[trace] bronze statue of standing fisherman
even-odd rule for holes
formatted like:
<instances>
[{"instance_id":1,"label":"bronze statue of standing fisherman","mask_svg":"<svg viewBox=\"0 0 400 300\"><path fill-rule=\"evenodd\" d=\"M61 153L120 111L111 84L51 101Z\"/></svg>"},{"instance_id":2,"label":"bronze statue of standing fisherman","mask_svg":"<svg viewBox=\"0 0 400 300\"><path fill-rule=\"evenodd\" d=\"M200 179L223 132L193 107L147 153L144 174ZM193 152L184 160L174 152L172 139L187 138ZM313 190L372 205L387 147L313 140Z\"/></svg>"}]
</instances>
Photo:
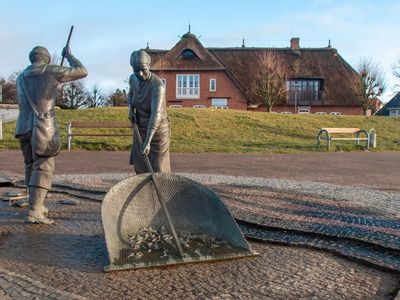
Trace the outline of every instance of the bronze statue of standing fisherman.
<instances>
[{"instance_id":1,"label":"bronze statue of standing fisherman","mask_svg":"<svg viewBox=\"0 0 400 300\"><path fill-rule=\"evenodd\" d=\"M137 174L150 172L145 162L143 154L148 154L154 172L170 172L170 157L169 153L170 137L170 124L166 110L166 104L165 87L160 78L150 72L151 57L143 50L133 52L130 59L130 63L134 72L129 79L130 90L128 95L129 115L129 119L132 124L137 123L141 137L144 142L141 146L138 138L134 132L134 139L130 162L134 167Z\"/></svg>"},{"instance_id":2,"label":"bronze statue of standing fisherman","mask_svg":"<svg viewBox=\"0 0 400 300\"><path fill-rule=\"evenodd\" d=\"M46 195L52 184L52 179L55 166L54 158L60 150L59 131L55 118L55 100L59 93L59 87L60 83L76 80L87 76L87 71L80 61L73 56L68 46L63 49L63 55L68 61L71 67L64 67L50 64L50 54L46 48L39 46L33 48L29 55L31 64L17 77L17 96L20 110L15 133L15 137L19 139L25 165L25 184L29 187L28 210L26 222L40 224L53 224L53 220L47 218L48 210L44 205Z\"/></svg>"}]
</instances>

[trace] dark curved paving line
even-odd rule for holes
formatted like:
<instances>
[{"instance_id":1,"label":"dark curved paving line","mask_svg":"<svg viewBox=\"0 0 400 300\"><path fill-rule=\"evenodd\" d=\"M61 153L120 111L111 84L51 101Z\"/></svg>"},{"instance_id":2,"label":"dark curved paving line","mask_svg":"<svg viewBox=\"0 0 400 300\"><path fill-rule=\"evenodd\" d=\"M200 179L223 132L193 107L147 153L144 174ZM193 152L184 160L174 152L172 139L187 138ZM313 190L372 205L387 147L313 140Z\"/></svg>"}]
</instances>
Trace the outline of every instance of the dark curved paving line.
<instances>
[{"instance_id":1,"label":"dark curved paving line","mask_svg":"<svg viewBox=\"0 0 400 300\"><path fill-rule=\"evenodd\" d=\"M400 253L391 251L389 251L385 248L347 239L335 238L327 238L326 236L303 233L293 231L274 229L270 229L260 226L257 224L252 224L238 220L241 229L246 238L258 241L267 242L295 246L308 247L328 251L349 258L353 258L370 265L387 270L394 271L400 273Z\"/></svg>"},{"instance_id":2,"label":"dark curved paving line","mask_svg":"<svg viewBox=\"0 0 400 300\"><path fill-rule=\"evenodd\" d=\"M308 210L298 203L295 205L287 205L287 201L281 201L281 197L275 197L275 193L271 193L267 199L265 195L257 195L258 189L253 194L244 192L242 195L235 193L230 186L213 187L230 208L236 218L253 223L277 228L322 234L335 237L355 239L391 249L396 251L400 250L400 220L379 214L374 215L374 211L366 212L363 206L359 212L357 207L351 207L351 214L345 211L339 209L335 206L331 206L328 212L325 205L321 210L322 205L316 206L308 206ZM319 198L301 195L293 196L289 197L307 198L314 203L321 204ZM242 186L241 191L247 191Z\"/></svg>"}]
</instances>

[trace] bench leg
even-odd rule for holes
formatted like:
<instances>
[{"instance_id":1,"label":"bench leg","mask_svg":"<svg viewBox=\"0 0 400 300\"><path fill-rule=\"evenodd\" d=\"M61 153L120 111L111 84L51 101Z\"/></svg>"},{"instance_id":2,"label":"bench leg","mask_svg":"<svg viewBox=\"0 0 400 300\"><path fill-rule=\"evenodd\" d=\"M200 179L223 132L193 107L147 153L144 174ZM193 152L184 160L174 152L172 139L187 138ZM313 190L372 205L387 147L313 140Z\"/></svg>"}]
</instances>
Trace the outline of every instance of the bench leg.
<instances>
[{"instance_id":1,"label":"bench leg","mask_svg":"<svg viewBox=\"0 0 400 300\"><path fill-rule=\"evenodd\" d=\"M320 131L317 136L317 146L319 149L321 142L322 139L326 140L326 147L329 151L330 147L330 137L329 133L325 130L320 130ZM326 137L323 136L325 133Z\"/></svg>"}]
</instances>

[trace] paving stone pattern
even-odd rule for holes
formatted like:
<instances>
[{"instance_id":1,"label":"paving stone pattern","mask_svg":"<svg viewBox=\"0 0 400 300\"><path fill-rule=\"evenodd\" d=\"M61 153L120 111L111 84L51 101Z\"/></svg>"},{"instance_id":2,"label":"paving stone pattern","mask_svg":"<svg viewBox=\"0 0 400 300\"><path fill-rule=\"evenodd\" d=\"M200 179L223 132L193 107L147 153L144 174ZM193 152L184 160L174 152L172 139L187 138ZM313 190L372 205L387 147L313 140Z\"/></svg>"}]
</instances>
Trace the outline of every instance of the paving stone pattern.
<instances>
[{"instance_id":1,"label":"paving stone pattern","mask_svg":"<svg viewBox=\"0 0 400 300\"><path fill-rule=\"evenodd\" d=\"M398 282L397 276L350 262L332 255L307 249L256 243L250 243L254 250L260 253L258 257L224 262L189 265L156 269L136 270L112 273L103 273L102 268L108 262L101 225L99 202L81 200L77 206L61 205L59 201L66 196L54 195L48 199L50 215L57 223L53 226L28 226L23 223L24 210L7 206L5 202L0 203L0 228L10 229L10 236L0 241L0 298L19 299L23 298L52 299L72 299L81 297L89 299L278 299L391 299Z\"/></svg>"},{"instance_id":2,"label":"paving stone pattern","mask_svg":"<svg viewBox=\"0 0 400 300\"><path fill-rule=\"evenodd\" d=\"M214 190L225 200L237 218L254 223L274 227L322 234L342 238L352 238L396 250L400 250L400 219L394 216L387 216L373 209L368 210L363 206L359 207L357 203L295 194L270 191L267 189L224 186L213 186Z\"/></svg>"},{"instance_id":3,"label":"paving stone pattern","mask_svg":"<svg viewBox=\"0 0 400 300\"><path fill-rule=\"evenodd\" d=\"M289 180L200 174L183 174L207 185L218 193L230 208L236 218L254 224L259 224L274 230L270 232L265 229L258 233L258 239L262 235L265 241L286 243L290 245L296 244L330 250L340 254L361 260L394 270L399 270L399 233L400 223L395 202L399 200L399 194L366 189L348 187L322 183ZM88 197L102 198L90 192L94 189L105 191L115 183L131 174L103 174L94 176L95 175L64 175L57 179L60 185L71 187L86 193ZM292 230L299 232L294 235L283 234L284 230ZM281 229L282 234L277 234L276 229ZM82 176L86 176L86 181L82 181ZM319 236L309 236L309 232ZM373 202L371 206L367 205Z\"/></svg>"},{"instance_id":4,"label":"paving stone pattern","mask_svg":"<svg viewBox=\"0 0 400 300\"><path fill-rule=\"evenodd\" d=\"M399 286L399 273L381 270L336 256L324 251L266 243L251 242L252 249L261 254L256 258L155 269L137 270L114 273L103 273L102 269L108 261L100 217L100 200L105 191L115 183L131 174L113 174L81 175L58 176L55 187L59 190L47 200L50 211L50 217L56 220L55 226L28 226L23 223L24 213L22 209L11 207L5 202L0 202L0 231L5 233L0 240L0 299L36 298L41 299L72 299L78 297L93 299L346 299L394 299ZM364 250L364 258L369 256L371 261L382 260L387 269L396 270L399 228L398 208L394 205L400 195L361 189L350 189L333 185L305 182L238 177L189 174L189 176L208 185L218 192L237 217L271 230L256 230L251 225L246 232L261 241L282 242L288 244L335 250L345 256L353 251L353 257ZM61 205L61 199L78 200L70 194L74 192L84 195L75 206ZM367 196L373 198L360 203L360 197ZM0 193L11 188L0 188ZM381 247L382 253L374 247Z\"/></svg>"},{"instance_id":5,"label":"paving stone pattern","mask_svg":"<svg viewBox=\"0 0 400 300\"><path fill-rule=\"evenodd\" d=\"M191 178L204 183L216 191L230 208L236 218L254 224L259 224L274 229L298 231L297 235L291 235L289 239L287 234L263 231L263 240L293 244L306 245L335 251L340 254L359 259L395 270L399 270L400 230L400 219L395 202L400 200L399 194L366 189L346 187L330 184L301 181L201 174L183 174ZM128 174L103 174L99 175L88 175L83 183L80 179L84 175L64 175L58 178L59 182L72 188L85 189L88 194L93 188L105 191L116 182L130 175ZM311 233L320 235L311 237L306 234ZM94 195L96 199L102 196ZM329 242L325 237L330 237Z\"/></svg>"}]
</instances>

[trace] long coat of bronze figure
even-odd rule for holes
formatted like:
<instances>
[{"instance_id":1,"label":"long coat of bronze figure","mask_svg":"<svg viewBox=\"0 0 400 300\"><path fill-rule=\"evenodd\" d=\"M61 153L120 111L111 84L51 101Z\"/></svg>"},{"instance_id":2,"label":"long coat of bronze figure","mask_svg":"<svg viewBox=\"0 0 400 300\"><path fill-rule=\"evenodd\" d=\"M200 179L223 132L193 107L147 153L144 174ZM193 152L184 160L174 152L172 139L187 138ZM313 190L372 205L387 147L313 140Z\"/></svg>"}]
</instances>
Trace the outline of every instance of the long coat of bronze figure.
<instances>
[{"instance_id":1,"label":"long coat of bronze figure","mask_svg":"<svg viewBox=\"0 0 400 300\"><path fill-rule=\"evenodd\" d=\"M133 147L131 153L130 164L133 164L137 174L149 172L144 159L143 154L148 154L154 172L170 172L170 157L169 153L170 137L170 124L166 110L166 103L165 88L160 78L150 72L151 57L143 50L132 52L130 63L134 72L130 77L129 82L130 88L128 96L129 114L129 120L133 123L137 123L143 142L143 146L138 142L138 138L134 135Z\"/></svg>"},{"instance_id":2,"label":"long coat of bronze figure","mask_svg":"<svg viewBox=\"0 0 400 300\"><path fill-rule=\"evenodd\" d=\"M47 217L48 213L48 209L44 206L44 202L47 192L51 187L53 174L55 166L54 157L59 151L50 154L36 150L45 148L50 136L58 135L58 127L54 118L55 99L59 93L59 87L60 83L79 79L87 76L87 72L84 66L71 53L69 47L64 48L63 54L68 60L70 67L64 67L50 64L50 55L47 49L39 46L33 48L29 55L31 64L17 77L17 96L20 110L15 133L15 137L19 139L20 145L24 159L25 167L25 183L29 188L27 223L50 224L55 222ZM38 125L41 121L44 125L41 132L37 132Z\"/></svg>"}]
</instances>

